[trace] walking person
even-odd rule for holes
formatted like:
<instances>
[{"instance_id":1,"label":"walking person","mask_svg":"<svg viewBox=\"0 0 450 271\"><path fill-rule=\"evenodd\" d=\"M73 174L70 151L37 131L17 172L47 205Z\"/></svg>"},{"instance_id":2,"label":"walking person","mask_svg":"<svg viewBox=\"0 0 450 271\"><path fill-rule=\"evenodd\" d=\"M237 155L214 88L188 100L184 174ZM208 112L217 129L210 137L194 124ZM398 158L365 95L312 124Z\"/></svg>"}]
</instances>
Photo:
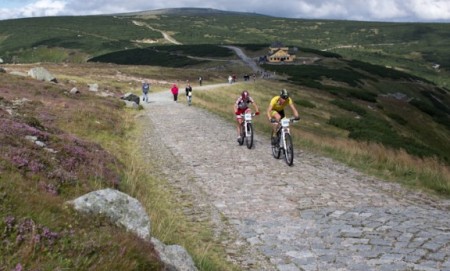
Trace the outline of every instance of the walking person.
<instances>
[{"instance_id":1,"label":"walking person","mask_svg":"<svg viewBox=\"0 0 450 271\"><path fill-rule=\"evenodd\" d=\"M172 91L174 101L177 102L178 94L179 90L176 84L173 84L172 88L171 89L171 93Z\"/></svg>"},{"instance_id":2,"label":"walking person","mask_svg":"<svg viewBox=\"0 0 450 271\"><path fill-rule=\"evenodd\" d=\"M199 81L199 85L202 86L202 79L203 81L202 76L199 76L198 81Z\"/></svg>"},{"instance_id":3,"label":"walking person","mask_svg":"<svg viewBox=\"0 0 450 271\"><path fill-rule=\"evenodd\" d=\"M189 106L191 105L192 93L192 88L188 80L187 83L185 90L186 96L187 101Z\"/></svg>"},{"instance_id":4,"label":"walking person","mask_svg":"<svg viewBox=\"0 0 450 271\"><path fill-rule=\"evenodd\" d=\"M147 102L148 104L148 94L150 90L150 82L149 84L148 80L144 80L142 84L143 100L143 102Z\"/></svg>"}]
</instances>

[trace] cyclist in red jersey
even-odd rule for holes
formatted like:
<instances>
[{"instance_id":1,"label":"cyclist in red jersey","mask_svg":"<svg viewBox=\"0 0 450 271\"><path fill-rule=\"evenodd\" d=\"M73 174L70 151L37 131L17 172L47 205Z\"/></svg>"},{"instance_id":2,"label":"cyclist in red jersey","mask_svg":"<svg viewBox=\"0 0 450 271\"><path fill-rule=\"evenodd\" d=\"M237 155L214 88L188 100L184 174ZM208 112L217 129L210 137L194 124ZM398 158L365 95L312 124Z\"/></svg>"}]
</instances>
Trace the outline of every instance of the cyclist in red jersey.
<instances>
[{"instance_id":1,"label":"cyclist in red jersey","mask_svg":"<svg viewBox=\"0 0 450 271\"><path fill-rule=\"evenodd\" d=\"M243 117L240 115L243 114L249 110L249 104L252 104L255 110L255 114L259 116L259 109L256 103L250 96L248 91L244 90L241 94L236 101L234 105L234 111L236 116L237 126L237 132L238 138L237 136L238 141L240 140L241 128L241 124L243 121Z\"/></svg>"}]
</instances>

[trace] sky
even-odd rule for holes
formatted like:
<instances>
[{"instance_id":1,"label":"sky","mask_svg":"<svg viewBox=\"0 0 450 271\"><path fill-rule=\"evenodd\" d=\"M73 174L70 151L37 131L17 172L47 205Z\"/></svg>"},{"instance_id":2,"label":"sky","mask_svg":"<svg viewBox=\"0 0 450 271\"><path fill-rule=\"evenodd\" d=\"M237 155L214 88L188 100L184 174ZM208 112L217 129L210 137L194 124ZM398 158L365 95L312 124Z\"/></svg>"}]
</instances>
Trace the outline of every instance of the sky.
<instances>
[{"instance_id":1,"label":"sky","mask_svg":"<svg viewBox=\"0 0 450 271\"><path fill-rule=\"evenodd\" d=\"M121 13L183 7L209 8L227 11L249 12L279 17L303 19L321 19L344 20L397 22L439 22L450 23L450 0L282 0L245 0L165 0L161 1L149 0L18 0L0 0L0 20L30 17L78 15L92 15Z\"/></svg>"}]
</instances>

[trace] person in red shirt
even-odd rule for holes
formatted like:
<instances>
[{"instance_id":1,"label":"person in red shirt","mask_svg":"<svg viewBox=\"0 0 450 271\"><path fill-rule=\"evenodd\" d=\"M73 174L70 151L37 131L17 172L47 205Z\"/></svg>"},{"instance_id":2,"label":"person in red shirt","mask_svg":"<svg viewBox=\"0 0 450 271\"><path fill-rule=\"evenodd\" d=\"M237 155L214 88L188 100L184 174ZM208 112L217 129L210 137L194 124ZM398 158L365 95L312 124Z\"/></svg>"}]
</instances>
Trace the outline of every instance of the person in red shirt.
<instances>
[{"instance_id":1,"label":"person in red shirt","mask_svg":"<svg viewBox=\"0 0 450 271\"><path fill-rule=\"evenodd\" d=\"M171 91L173 95L174 101L177 102L178 94L179 90L176 84L173 84L172 89L171 87Z\"/></svg>"}]
</instances>

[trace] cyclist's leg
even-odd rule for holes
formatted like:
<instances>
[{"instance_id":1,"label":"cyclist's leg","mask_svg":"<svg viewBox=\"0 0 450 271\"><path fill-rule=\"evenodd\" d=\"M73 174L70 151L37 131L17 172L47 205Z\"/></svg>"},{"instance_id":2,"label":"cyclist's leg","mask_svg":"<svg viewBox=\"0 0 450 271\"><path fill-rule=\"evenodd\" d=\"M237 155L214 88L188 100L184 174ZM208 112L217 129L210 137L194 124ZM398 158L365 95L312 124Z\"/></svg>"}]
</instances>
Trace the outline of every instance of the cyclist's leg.
<instances>
[{"instance_id":1,"label":"cyclist's leg","mask_svg":"<svg viewBox=\"0 0 450 271\"><path fill-rule=\"evenodd\" d=\"M277 111L278 116L277 120L278 124L275 128L277 133L279 131L278 127L282 124L278 123L280 122L283 117L284 119L285 113L284 115L284 110L280 110L282 111ZM279 136L278 133L277 136Z\"/></svg>"},{"instance_id":2,"label":"cyclist's leg","mask_svg":"<svg viewBox=\"0 0 450 271\"><path fill-rule=\"evenodd\" d=\"M243 121L243 120L241 116L236 116L236 122L237 132L237 136L240 137L240 133L241 125Z\"/></svg>"},{"instance_id":3,"label":"cyclist's leg","mask_svg":"<svg viewBox=\"0 0 450 271\"><path fill-rule=\"evenodd\" d=\"M277 139L276 135L278 128L278 123L272 123L272 132L271 141L272 145L276 145L278 141L278 137ZM271 112L271 116L273 120L274 119L278 122L280 121L281 117L279 112L274 110Z\"/></svg>"},{"instance_id":4,"label":"cyclist's leg","mask_svg":"<svg viewBox=\"0 0 450 271\"><path fill-rule=\"evenodd\" d=\"M237 135L238 139L240 138L241 134L241 126L243 121L243 117L240 115L245 111L241 109L238 109L237 112L236 119Z\"/></svg>"},{"instance_id":5,"label":"cyclist's leg","mask_svg":"<svg viewBox=\"0 0 450 271\"><path fill-rule=\"evenodd\" d=\"M276 120L276 122L279 122L284 116L284 111L276 111L274 109L271 113L272 118ZM278 125L279 124L275 123L271 126L273 127L273 132L275 133L277 131L277 127Z\"/></svg>"}]
</instances>

